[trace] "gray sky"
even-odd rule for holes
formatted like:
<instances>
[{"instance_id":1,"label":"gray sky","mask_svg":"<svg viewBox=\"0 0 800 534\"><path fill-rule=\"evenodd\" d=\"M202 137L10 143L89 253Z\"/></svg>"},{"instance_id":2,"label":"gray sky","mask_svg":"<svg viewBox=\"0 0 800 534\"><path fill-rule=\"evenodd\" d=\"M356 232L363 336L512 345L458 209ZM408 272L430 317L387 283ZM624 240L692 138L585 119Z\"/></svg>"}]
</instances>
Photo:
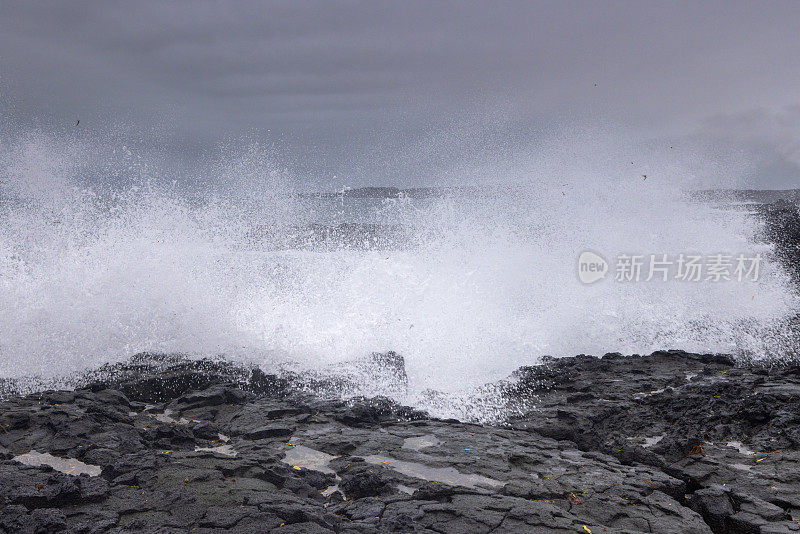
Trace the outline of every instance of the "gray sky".
<instances>
[{"instance_id":1,"label":"gray sky","mask_svg":"<svg viewBox=\"0 0 800 534\"><path fill-rule=\"evenodd\" d=\"M0 103L6 135L32 126L65 131L80 117L80 136L96 135L150 151L180 167L190 167L204 154L252 140L273 146L278 159L309 182L356 185L378 183L422 185L434 180L430 171L468 154L499 153L532 143L565 123L614 123L645 139L695 144L755 161L747 183L754 187L800 187L800 4L794 1L626 2L306 2L294 0L283 2L38 2L26 1L0 3Z\"/></svg>"}]
</instances>

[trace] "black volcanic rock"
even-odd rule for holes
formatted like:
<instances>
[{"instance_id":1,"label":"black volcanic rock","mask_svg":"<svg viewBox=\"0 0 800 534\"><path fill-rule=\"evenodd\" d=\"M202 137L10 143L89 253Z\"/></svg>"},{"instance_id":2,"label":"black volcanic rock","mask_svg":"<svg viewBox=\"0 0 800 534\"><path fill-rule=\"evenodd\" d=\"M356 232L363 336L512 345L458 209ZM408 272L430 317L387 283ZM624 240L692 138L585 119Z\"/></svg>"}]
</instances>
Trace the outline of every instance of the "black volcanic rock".
<instances>
[{"instance_id":1,"label":"black volcanic rock","mask_svg":"<svg viewBox=\"0 0 800 534\"><path fill-rule=\"evenodd\" d=\"M395 491L391 483L391 479L384 473L382 468L366 465L358 465L344 471L339 484L345 495L352 499L361 499L365 497L374 497L382 495L389 495Z\"/></svg>"},{"instance_id":2,"label":"black volcanic rock","mask_svg":"<svg viewBox=\"0 0 800 534\"><path fill-rule=\"evenodd\" d=\"M294 431L293 427L277 425L268 425L260 427L244 432L243 436L247 439L255 440L267 438L286 437L291 436Z\"/></svg>"},{"instance_id":3,"label":"black volcanic rock","mask_svg":"<svg viewBox=\"0 0 800 534\"><path fill-rule=\"evenodd\" d=\"M774 202L759 207L765 222L764 234L766 240L775 245L775 254L796 282L800 281L800 207L795 203L780 198Z\"/></svg>"},{"instance_id":4,"label":"black volcanic rock","mask_svg":"<svg viewBox=\"0 0 800 534\"><path fill-rule=\"evenodd\" d=\"M690 533L797 532L800 509L800 375L796 365L740 368L730 357L665 351L645 356L584 356L548 361L540 366L520 368L510 380L497 385L510 406L530 406L494 426L436 419L384 397L356 397L347 401L308 393L317 385L323 393L347 384L347 374L332 378L326 389L323 376L288 375L280 377L229 363L145 355L91 375L85 388L11 397L0 404L0 532L501 532L685 532ZM398 354L375 355L348 368L358 377L384 372L386 383L402 389L406 374Z\"/></svg>"}]
</instances>

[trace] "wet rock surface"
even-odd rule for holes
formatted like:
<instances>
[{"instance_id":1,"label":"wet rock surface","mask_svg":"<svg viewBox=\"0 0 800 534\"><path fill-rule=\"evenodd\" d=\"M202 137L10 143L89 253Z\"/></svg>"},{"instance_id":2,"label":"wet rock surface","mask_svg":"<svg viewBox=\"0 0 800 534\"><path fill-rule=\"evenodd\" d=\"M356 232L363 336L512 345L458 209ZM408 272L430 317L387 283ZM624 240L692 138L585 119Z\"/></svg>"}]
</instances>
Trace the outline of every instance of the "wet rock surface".
<instances>
[{"instance_id":1,"label":"wet rock surface","mask_svg":"<svg viewBox=\"0 0 800 534\"><path fill-rule=\"evenodd\" d=\"M574 357L520 369L501 389L509 403L532 407L494 426L439 419L380 397L334 400L305 393L298 377L281 378L219 362L141 356L91 377L81 389L8 397L0 405L0 532L289 532L298 533L349 532L602 532L771 533L800 531L800 366L737 367L729 357L672 351L643 356ZM386 364L401 388L405 375L399 355L377 355L375 361Z\"/></svg>"}]
</instances>

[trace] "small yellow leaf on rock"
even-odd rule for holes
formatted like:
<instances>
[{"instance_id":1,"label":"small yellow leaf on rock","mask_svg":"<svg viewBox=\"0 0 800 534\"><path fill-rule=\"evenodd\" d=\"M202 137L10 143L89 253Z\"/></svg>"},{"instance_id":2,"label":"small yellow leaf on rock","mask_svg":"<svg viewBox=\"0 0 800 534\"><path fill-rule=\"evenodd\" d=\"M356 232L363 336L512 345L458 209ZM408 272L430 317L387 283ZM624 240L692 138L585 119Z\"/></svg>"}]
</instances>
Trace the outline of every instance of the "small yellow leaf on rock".
<instances>
[{"instance_id":1,"label":"small yellow leaf on rock","mask_svg":"<svg viewBox=\"0 0 800 534\"><path fill-rule=\"evenodd\" d=\"M293 469L300 471L303 469L299 466L293 466Z\"/></svg>"},{"instance_id":2,"label":"small yellow leaf on rock","mask_svg":"<svg viewBox=\"0 0 800 534\"><path fill-rule=\"evenodd\" d=\"M766 459L766 456L765 458L761 458L756 460L756 462L760 462Z\"/></svg>"},{"instance_id":3,"label":"small yellow leaf on rock","mask_svg":"<svg viewBox=\"0 0 800 534\"><path fill-rule=\"evenodd\" d=\"M588 526L584 525L583 526L584 531L590 534L591 534L592 531L591 530Z\"/></svg>"}]
</instances>

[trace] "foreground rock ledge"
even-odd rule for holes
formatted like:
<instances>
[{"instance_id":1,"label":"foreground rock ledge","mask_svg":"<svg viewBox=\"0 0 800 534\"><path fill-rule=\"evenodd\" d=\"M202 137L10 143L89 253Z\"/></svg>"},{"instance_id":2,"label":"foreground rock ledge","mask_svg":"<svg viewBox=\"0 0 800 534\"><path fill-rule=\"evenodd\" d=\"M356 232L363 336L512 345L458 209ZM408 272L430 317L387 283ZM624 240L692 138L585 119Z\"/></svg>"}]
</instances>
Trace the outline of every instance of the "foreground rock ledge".
<instances>
[{"instance_id":1,"label":"foreground rock ledge","mask_svg":"<svg viewBox=\"0 0 800 534\"><path fill-rule=\"evenodd\" d=\"M134 360L81 389L11 397L0 404L0 532L273 532L288 533L361 532L594 532L771 533L800 531L800 366L736 367L728 357L669 351L641 357L574 357L520 369L504 390L509 402L536 407L497 426L482 426L435 418L381 398L334 401L299 393L288 379L237 370L225 364L165 359L157 366ZM401 359L390 356L398 376Z\"/></svg>"}]
</instances>

